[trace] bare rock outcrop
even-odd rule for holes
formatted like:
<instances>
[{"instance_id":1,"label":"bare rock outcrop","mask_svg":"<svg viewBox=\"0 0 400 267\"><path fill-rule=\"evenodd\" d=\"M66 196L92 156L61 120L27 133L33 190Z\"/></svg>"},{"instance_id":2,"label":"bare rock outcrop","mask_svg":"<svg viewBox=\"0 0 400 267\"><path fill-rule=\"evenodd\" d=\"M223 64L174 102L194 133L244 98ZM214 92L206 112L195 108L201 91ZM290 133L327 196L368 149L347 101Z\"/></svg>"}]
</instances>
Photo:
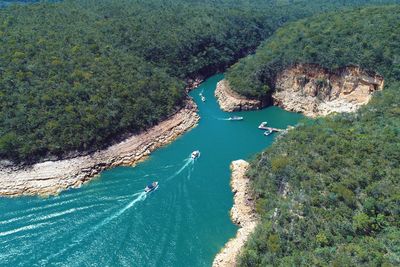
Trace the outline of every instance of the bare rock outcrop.
<instances>
[{"instance_id":1,"label":"bare rock outcrop","mask_svg":"<svg viewBox=\"0 0 400 267\"><path fill-rule=\"evenodd\" d=\"M257 100L253 99L249 99L245 97L240 95L232 90L229 86L228 80L223 80L218 83L215 91L215 95L219 104L221 109L228 112L238 111L255 110L259 109L263 107L262 101Z\"/></svg>"},{"instance_id":2,"label":"bare rock outcrop","mask_svg":"<svg viewBox=\"0 0 400 267\"><path fill-rule=\"evenodd\" d=\"M29 167L19 168L11 166L6 166L0 167L0 195L5 196L36 195L51 195L56 194L62 190L73 187L78 187L85 183L105 169L122 165L133 165L142 160L154 150L169 143L186 131L197 125L199 118L196 105L192 100L188 100L186 106L166 120L140 134L131 136L123 141L107 148L108 149L98 151L91 154L63 160L41 162Z\"/></svg>"},{"instance_id":3,"label":"bare rock outcrop","mask_svg":"<svg viewBox=\"0 0 400 267\"><path fill-rule=\"evenodd\" d=\"M198 76L198 77L191 79L191 78L186 80L186 82L187 86L185 88L186 92L189 92L195 89L204 81L204 77L202 76Z\"/></svg>"},{"instance_id":4,"label":"bare rock outcrop","mask_svg":"<svg viewBox=\"0 0 400 267\"><path fill-rule=\"evenodd\" d=\"M323 68L316 65L306 64L299 64L286 69L279 74L277 76L273 98L274 105L278 105L287 110L291 111L300 112L310 117L323 116L335 112L353 112L370 100L373 92L383 89L384 81L383 77L377 74L369 72L355 66L350 66L332 71Z\"/></svg>"},{"instance_id":5,"label":"bare rock outcrop","mask_svg":"<svg viewBox=\"0 0 400 267\"><path fill-rule=\"evenodd\" d=\"M213 262L213 267L228 267L236 266L236 259L249 236L254 230L258 223L259 219L255 211L255 202L250 189L250 181L245 175L250 163L243 160L232 161L231 168L232 173L231 180L231 187L234 194L234 204L230 213L232 221L240 227L235 238L231 239L216 256Z\"/></svg>"}]
</instances>

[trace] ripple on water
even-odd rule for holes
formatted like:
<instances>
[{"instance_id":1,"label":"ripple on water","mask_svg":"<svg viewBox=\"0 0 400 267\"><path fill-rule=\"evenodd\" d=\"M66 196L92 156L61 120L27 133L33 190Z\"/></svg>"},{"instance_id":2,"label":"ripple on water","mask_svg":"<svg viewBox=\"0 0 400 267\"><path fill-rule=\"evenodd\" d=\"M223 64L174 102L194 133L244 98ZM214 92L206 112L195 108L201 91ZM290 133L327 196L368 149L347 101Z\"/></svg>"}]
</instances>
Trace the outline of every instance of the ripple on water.
<instances>
[{"instance_id":1,"label":"ripple on water","mask_svg":"<svg viewBox=\"0 0 400 267\"><path fill-rule=\"evenodd\" d=\"M236 228L229 219L229 210L232 204L232 195L229 185L230 172L229 165L230 161L249 157L272 143L274 136L266 137L256 128L261 121L267 121L273 127L284 128L289 124L294 125L301 116L274 107L259 111L228 114L219 110L213 95L216 83L224 76L219 75L209 78L200 88L208 102L201 102L195 90L191 93L198 104L201 120L198 126L171 144L154 152L149 159L133 167L119 167L103 172L100 177L78 189L72 189L64 192L58 196L46 198L27 197L10 199L0 198L0 261L2 266L87 266L91 265L110 266L210 266L214 256L229 238L234 236ZM147 195L142 192L145 185L155 180L160 182L159 190ZM200 150L203 154L195 162L188 157L193 150ZM222 120L233 115L243 116L244 120L240 122L233 122Z\"/></svg>"}]
</instances>

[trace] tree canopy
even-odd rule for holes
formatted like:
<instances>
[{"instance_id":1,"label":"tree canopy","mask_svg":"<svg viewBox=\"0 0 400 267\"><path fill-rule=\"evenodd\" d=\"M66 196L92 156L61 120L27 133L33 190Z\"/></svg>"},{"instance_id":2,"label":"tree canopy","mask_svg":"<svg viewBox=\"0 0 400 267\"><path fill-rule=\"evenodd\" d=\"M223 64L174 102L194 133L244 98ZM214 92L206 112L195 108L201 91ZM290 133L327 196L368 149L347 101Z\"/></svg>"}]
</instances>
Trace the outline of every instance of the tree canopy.
<instances>
[{"instance_id":1,"label":"tree canopy","mask_svg":"<svg viewBox=\"0 0 400 267\"><path fill-rule=\"evenodd\" d=\"M228 70L227 78L234 90L245 96L258 98L269 94L273 91L275 75L286 67L296 63L314 63L329 69L333 69L352 64L357 65L365 69L377 71L388 79L395 80L400 80L400 62L399 58L400 52L400 15L398 6L388 6L383 8L379 7L366 8L355 11L338 12L320 15L313 18L297 21L279 29L276 33L257 49L255 54L241 60ZM371 30L375 34L370 34Z\"/></svg>"},{"instance_id":2,"label":"tree canopy","mask_svg":"<svg viewBox=\"0 0 400 267\"><path fill-rule=\"evenodd\" d=\"M289 55L295 58L333 68L356 63L384 74L387 82L385 89L374 96L370 103L355 113L346 113L319 118L311 124L304 124L290 131L252 161L248 174L257 199L256 208L262 219L254 234L250 238L239 259L240 266L400 266L400 184L400 96L399 55L400 6L383 7L365 8L343 13L322 15L288 25L280 30L261 48L265 53L267 48L279 44L282 49L278 48L273 51L281 51L280 58ZM286 48L291 51L283 53Z\"/></svg>"},{"instance_id":3,"label":"tree canopy","mask_svg":"<svg viewBox=\"0 0 400 267\"><path fill-rule=\"evenodd\" d=\"M364 0L338 1L323 0L313 1L282 1L176 0L172 1L156 0L67 0L40 2L27 5L13 5L0 9L0 159L10 159L14 161L34 162L50 155L61 156L73 151L90 151L104 147L125 134L138 132L151 126L170 115L181 106L185 96L184 87L185 78L211 74L224 68L249 52L284 23L319 12L370 3L391 1L368 1ZM30 1L1 1L5 3Z\"/></svg>"}]
</instances>

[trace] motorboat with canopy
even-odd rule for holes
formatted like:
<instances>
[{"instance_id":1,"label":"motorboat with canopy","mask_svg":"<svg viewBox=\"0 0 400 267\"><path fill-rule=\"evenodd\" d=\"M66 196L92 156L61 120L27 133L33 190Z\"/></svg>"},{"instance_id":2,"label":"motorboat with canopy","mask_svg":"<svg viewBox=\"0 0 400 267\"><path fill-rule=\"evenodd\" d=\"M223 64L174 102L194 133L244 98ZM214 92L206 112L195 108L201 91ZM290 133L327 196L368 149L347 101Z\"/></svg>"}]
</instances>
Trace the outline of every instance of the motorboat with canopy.
<instances>
[{"instance_id":1,"label":"motorboat with canopy","mask_svg":"<svg viewBox=\"0 0 400 267\"><path fill-rule=\"evenodd\" d=\"M158 187L158 182L156 181L154 182L153 182L147 185L145 189L143 190L147 193L151 192L157 189Z\"/></svg>"}]
</instances>

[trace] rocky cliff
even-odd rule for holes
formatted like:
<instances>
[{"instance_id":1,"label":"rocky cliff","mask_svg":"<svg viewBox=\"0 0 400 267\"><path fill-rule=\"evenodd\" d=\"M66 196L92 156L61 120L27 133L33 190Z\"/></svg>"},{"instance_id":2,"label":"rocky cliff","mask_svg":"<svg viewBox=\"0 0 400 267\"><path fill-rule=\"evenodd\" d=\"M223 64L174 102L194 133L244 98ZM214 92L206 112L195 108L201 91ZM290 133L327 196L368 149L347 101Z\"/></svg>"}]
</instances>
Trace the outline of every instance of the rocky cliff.
<instances>
[{"instance_id":1,"label":"rocky cliff","mask_svg":"<svg viewBox=\"0 0 400 267\"><path fill-rule=\"evenodd\" d=\"M250 181L245 175L250 163L243 160L232 161L231 168L232 173L231 180L231 186L234 197L234 204L230 213L232 221L240 227L235 238L231 239L217 255L213 262L213 267L229 267L236 266L236 259L250 234L254 231L259 219L255 211L255 205L251 190L250 189Z\"/></svg>"},{"instance_id":2,"label":"rocky cliff","mask_svg":"<svg viewBox=\"0 0 400 267\"><path fill-rule=\"evenodd\" d=\"M221 109L228 112L238 111L245 110L254 110L259 109L263 107L263 103L261 101L252 99L248 99L238 94L229 88L229 84L227 80L223 80L218 83L215 91L215 95L219 104Z\"/></svg>"},{"instance_id":3,"label":"rocky cliff","mask_svg":"<svg viewBox=\"0 0 400 267\"><path fill-rule=\"evenodd\" d=\"M285 70L277 75L275 89L273 96L274 105L278 105L287 110L291 111L300 112L310 117L321 116L336 112L351 112L356 110L362 105L366 104L370 99L374 92L383 89L384 81L383 77L374 73L368 72L356 66L351 66L338 69L333 71L329 71L316 65L304 64L298 64Z\"/></svg>"},{"instance_id":4,"label":"rocky cliff","mask_svg":"<svg viewBox=\"0 0 400 267\"><path fill-rule=\"evenodd\" d=\"M98 151L92 154L63 160L41 162L29 167L19 168L10 166L4 167L0 167L0 195L5 196L33 195L37 194L44 195L50 195L55 194L64 189L80 186L98 174L103 170L109 168L122 165L133 165L142 160L154 150L159 147L169 143L184 132L193 127L198 123L200 117L196 114L197 109L196 105L192 100L188 100L186 106L174 115L150 129L138 135L133 136L104 150Z\"/></svg>"}]
</instances>

